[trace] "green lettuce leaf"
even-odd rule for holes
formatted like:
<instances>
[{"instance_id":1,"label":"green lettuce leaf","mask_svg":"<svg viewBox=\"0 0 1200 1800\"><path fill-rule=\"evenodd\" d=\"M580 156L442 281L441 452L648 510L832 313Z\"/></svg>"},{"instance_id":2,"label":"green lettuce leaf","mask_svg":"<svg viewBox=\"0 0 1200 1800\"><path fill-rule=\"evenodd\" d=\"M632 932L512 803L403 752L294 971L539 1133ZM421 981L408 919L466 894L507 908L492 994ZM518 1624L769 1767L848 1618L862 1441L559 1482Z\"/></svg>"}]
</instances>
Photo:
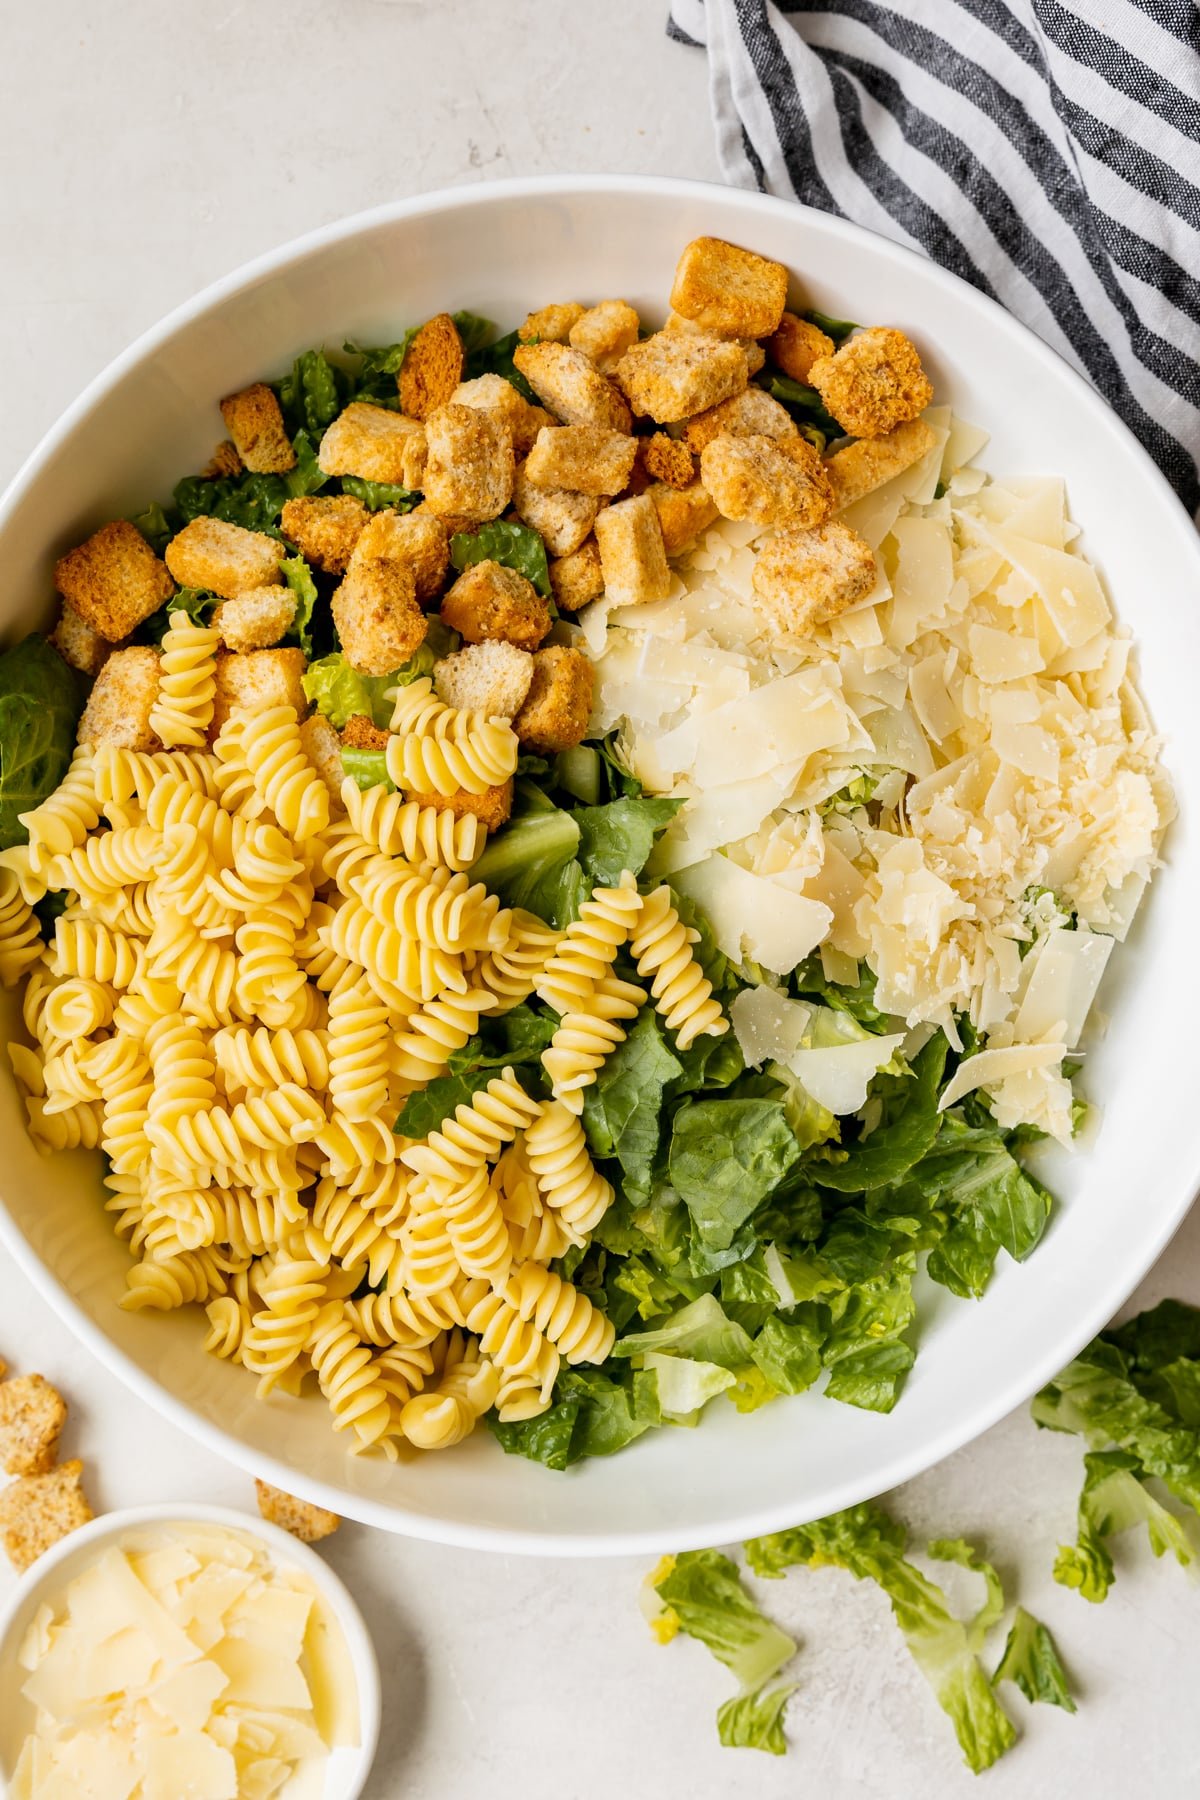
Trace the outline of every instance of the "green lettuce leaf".
<instances>
[{"instance_id":1,"label":"green lettuce leaf","mask_svg":"<svg viewBox=\"0 0 1200 1800\"><path fill-rule=\"evenodd\" d=\"M342 409L348 385L345 375L331 364L322 350L312 349L297 357L291 370L277 383L276 391L285 420L293 431L304 431L311 440L318 440Z\"/></svg>"},{"instance_id":2,"label":"green lettuce leaf","mask_svg":"<svg viewBox=\"0 0 1200 1800\"><path fill-rule=\"evenodd\" d=\"M674 1423L695 1424L708 1401L736 1384L736 1374L721 1365L692 1357L681 1357L659 1352L646 1352L642 1359L642 1368L655 1379L658 1405L664 1419Z\"/></svg>"},{"instance_id":3,"label":"green lettuce leaf","mask_svg":"<svg viewBox=\"0 0 1200 1800\"><path fill-rule=\"evenodd\" d=\"M800 315L822 331L838 345L848 336L860 327L853 322L833 318L815 309L807 309Z\"/></svg>"},{"instance_id":4,"label":"green lettuce leaf","mask_svg":"<svg viewBox=\"0 0 1200 1800\"><path fill-rule=\"evenodd\" d=\"M783 1731L783 1713L788 1700L796 1690L795 1684L784 1684L749 1694L736 1696L722 1704L717 1713L719 1743L727 1747L758 1749L773 1755L785 1755L787 1746Z\"/></svg>"},{"instance_id":5,"label":"green lettuce leaf","mask_svg":"<svg viewBox=\"0 0 1200 1800\"><path fill-rule=\"evenodd\" d=\"M664 1097L668 1085L682 1072L682 1065L669 1047L656 1010L644 1007L623 1042L605 1059L594 1084L585 1091L583 1121L593 1155L602 1158L614 1157L621 1164L627 1194L647 1195L661 1140Z\"/></svg>"},{"instance_id":6,"label":"green lettuce leaf","mask_svg":"<svg viewBox=\"0 0 1200 1800\"><path fill-rule=\"evenodd\" d=\"M576 855L581 837L573 815L557 807L532 782L518 780L512 820L489 838L486 848L472 870L473 880L481 880L508 905L524 907L560 930L576 918L590 888Z\"/></svg>"},{"instance_id":7,"label":"green lettuce leaf","mask_svg":"<svg viewBox=\"0 0 1200 1800\"><path fill-rule=\"evenodd\" d=\"M450 540L450 556L454 568L460 571L481 561L491 560L513 569L527 578L542 597L549 599L552 593L545 544L539 533L529 526L513 521L498 519L482 525L474 532L454 534Z\"/></svg>"},{"instance_id":8,"label":"green lettuce leaf","mask_svg":"<svg viewBox=\"0 0 1200 1800\"><path fill-rule=\"evenodd\" d=\"M788 1322L777 1314L767 1320L754 1339L751 1350L754 1362L777 1392L787 1394L803 1392L812 1386L822 1372L821 1342L823 1334L818 1323L808 1316Z\"/></svg>"},{"instance_id":9,"label":"green lettuce leaf","mask_svg":"<svg viewBox=\"0 0 1200 1800\"><path fill-rule=\"evenodd\" d=\"M318 593L310 568L302 555L296 555L281 562L280 567L287 585L295 597L296 607L294 618L287 634L289 639L295 639L307 658L313 655L312 625L314 609L318 599Z\"/></svg>"},{"instance_id":10,"label":"green lettuce leaf","mask_svg":"<svg viewBox=\"0 0 1200 1800\"><path fill-rule=\"evenodd\" d=\"M469 351L465 372L467 379L473 379L485 373L497 373L510 382L527 401L537 404L536 395L513 361L513 353L521 342L515 329L491 343Z\"/></svg>"},{"instance_id":11,"label":"green lettuce leaf","mask_svg":"<svg viewBox=\"0 0 1200 1800\"><path fill-rule=\"evenodd\" d=\"M342 492L361 501L363 505L372 511L387 509L402 512L411 511L419 502L421 497L419 492L406 489L402 486L371 481L348 475L340 478Z\"/></svg>"},{"instance_id":12,"label":"green lettuce leaf","mask_svg":"<svg viewBox=\"0 0 1200 1800\"><path fill-rule=\"evenodd\" d=\"M940 1031L916 1057L911 1076L877 1077L871 1093L883 1091L881 1124L851 1147L843 1161L820 1166L814 1177L821 1186L848 1193L862 1192L900 1179L928 1153L938 1136L941 1122L937 1107L949 1043Z\"/></svg>"},{"instance_id":13,"label":"green lettuce leaf","mask_svg":"<svg viewBox=\"0 0 1200 1800\"><path fill-rule=\"evenodd\" d=\"M156 501L150 503L141 513L132 516L130 522L138 529L157 555L161 556L167 544L178 529L178 523L169 518L161 504Z\"/></svg>"},{"instance_id":14,"label":"green lettuce leaf","mask_svg":"<svg viewBox=\"0 0 1200 1800\"><path fill-rule=\"evenodd\" d=\"M717 1550L700 1550L666 1558L647 1580L658 1607L656 1634L665 1639L678 1630L704 1644L735 1676L743 1694L757 1694L796 1653L795 1641L765 1617L743 1584L736 1563Z\"/></svg>"},{"instance_id":15,"label":"green lettuce leaf","mask_svg":"<svg viewBox=\"0 0 1200 1800\"><path fill-rule=\"evenodd\" d=\"M38 806L57 788L66 773L74 750L76 727L84 703L77 675L40 634L31 634L0 656L0 849L28 842L28 831L17 816Z\"/></svg>"},{"instance_id":16,"label":"green lettuce leaf","mask_svg":"<svg viewBox=\"0 0 1200 1800\"><path fill-rule=\"evenodd\" d=\"M172 613L183 612L190 622L197 625L208 625L215 609L220 603L219 597L207 591L191 588L183 588L177 590L168 602L144 620L138 630L138 636L155 645L159 645L170 626Z\"/></svg>"},{"instance_id":17,"label":"green lettuce leaf","mask_svg":"<svg viewBox=\"0 0 1200 1800\"><path fill-rule=\"evenodd\" d=\"M320 467L315 446L307 431L302 429L295 433L292 442L296 465L282 477L290 498L302 497L316 493L326 485L330 478Z\"/></svg>"},{"instance_id":18,"label":"green lettuce leaf","mask_svg":"<svg viewBox=\"0 0 1200 1800\"><path fill-rule=\"evenodd\" d=\"M558 1374L552 1407L540 1417L527 1421L503 1423L492 1412L485 1422L506 1453L521 1455L559 1472L586 1457L615 1454L660 1421L652 1376L626 1369L616 1376L601 1369L567 1367Z\"/></svg>"},{"instance_id":19,"label":"green lettuce leaf","mask_svg":"<svg viewBox=\"0 0 1200 1800\"><path fill-rule=\"evenodd\" d=\"M302 683L306 697L340 731L353 715L367 716L381 731L389 726L393 704L385 699L386 692L404 679L400 671L381 677L365 676L354 670L340 651L310 663L302 676ZM424 649L412 660L415 665Z\"/></svg>"},{"instance_id":20,"label":"green lettuce leaf","mask_svg":"<svg viewBox=\"0 0 1200 1800\"><path fill-rule=\"evenodd\" d=\"M459 1105L469 1105L477 1092L509 1065L518 1071L518 1080L536 1094L540 1089L540 1059L553 1034L555 1020L520 1006L497 1021L497 1041L494 1048L479 1035L451 1056L446 1075L438 1077L407 1097L394 1126L396 1133L411 1138L423 1138L439 1128Z\"/></svg>"},{"instance_id":21,"label":"green lettuce leaf","mask_svg":"<svg viewBox=\"0 0 1200 1800\"><path fill-rule=\"evenodd\" d=\"M898 1399L906 1378L915 1360L915 1351L902 1340L870 1343L840 1359L833 1367L825 1391L827 1397L867 1410L883 1413L890 1412Z\"/></svg>"},{"instance_id":22,"label":"green lettuce leaf","mask_svg":"<svg viewBox=\"0 0 1200 1800\"><path fill-rule=\"evenodd\" d=\"M1190 1567L1197 1557L1183 1520L1163 1506L1145 1486L1143 1468L1136 1456L1116 1450L1085 1454L1085 1478L1078 1505L1078 1538L1075 1546L1061 1546L1053 1573L1059 1584L1077 1589L1084 1598L1096 1603L1105 1599L1116 1575L1106 1539L1144 1523L1152 1552L1157 1558L1170 1551L1181 1567Z\"/></svg>"},{"instance_id":23,"label":"green lettuce leaf","mask_svg":"<svg viewBox=\"0 0 1200 1800\"><path fill-rule=\"evenodd\" d=\"M715 1249L728 1248L741 1226L781 1181L801 1153L779 1102L758 1099L686 1101L674 1115L669 1153L670 1181L689 1209L701 1241Z\"/></svg>"},{"instance_id":24,"label":"green lettuce leaf","mask_svg":"<svg viewBox=\"0 0 1200 1800\"><path fill-rule=\"evenodd\" d=\"M284 478L276 475L257 473L244 473L237 476L212 479L197 476L185 478L177 484L173 494L174 507L183 524L202 516L209 516L279 538L278 522L283 506L291 496Z\"/></svg>"},{"instance_id":25,"label":"green lettuce leaf","mask_svg":"<svg viewBox=\"0 0 1200 1800\"><path fill-rule=\"evenodd\" d=\"M344 747L341 751L341 762L344 775L354 780L360 789L366 791L381 785L389 792L396 792L395 786L387 772L385 755L383 751L363 750L351 747Z\"/></svg>"},{"instance_id":26,"label":"green lettuce leaf","mask_svg":"<svg viewBox=\"0 0 1200 1800\"><path fill-rule=\"evenodd\" d=\"M628 1334L616 1340L611 1356L618 1358L639 1358L648 1353L664 1353L716 1365L733 1372L753 1361L753 1346L746 1332L726 1315L718 1300L711 1294L706 1294L680 1309L664 1322L647 1330Z\"/></svg>"},{"instance_id":27,"label":"green lettuce leaf","mask_svg":"<svg viewBox=\"0 0 1200 1800\"><path fill-rule=\"evenodd\" d=\"M625 869L640 875L648 860L657 835L668 825L684 802L670 799L622 798L603 805L576 808L571 815L580 832L578 858L592 885L616 885Z\"/></svg>"},{"instance_id":28,"label":"green lettuce leaf","mask_svg":"<svg viewBox=\"0 0 1200 1800\"><path fill-rule=\"evenodd\" d=\"M1001 1660L992 1677L993 1687L1005 1680L1013 1681L1031 1703L1047 1703L1074 1714L1076 1707L1070 1690L1068 1677L1049 1629L1018 1605Z\"/></svg>"}]
</instances>

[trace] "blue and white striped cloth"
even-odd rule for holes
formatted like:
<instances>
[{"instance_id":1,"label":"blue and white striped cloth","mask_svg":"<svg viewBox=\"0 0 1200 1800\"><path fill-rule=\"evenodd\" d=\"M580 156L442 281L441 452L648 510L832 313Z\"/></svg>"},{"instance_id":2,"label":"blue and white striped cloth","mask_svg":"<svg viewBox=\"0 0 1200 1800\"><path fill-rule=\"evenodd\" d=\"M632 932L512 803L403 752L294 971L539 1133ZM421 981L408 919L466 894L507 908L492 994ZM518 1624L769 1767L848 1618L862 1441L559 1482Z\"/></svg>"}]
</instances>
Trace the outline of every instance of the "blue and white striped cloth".
<instances>
[{"instance_id":1,"label":"blue and white striped cloth","mask_svg":"<svg viewBox=\"0 0 1200 1800\"><path fill-rule=\"evenodd\" d=\"M671 35L707 48L719 154L727 179L842 215L927 255L1001 302L1092 380L1158 463L1193 514L1200 503L1200 9L1190 0L864 0L672 0Z\"/></svg>"}]
</instances>

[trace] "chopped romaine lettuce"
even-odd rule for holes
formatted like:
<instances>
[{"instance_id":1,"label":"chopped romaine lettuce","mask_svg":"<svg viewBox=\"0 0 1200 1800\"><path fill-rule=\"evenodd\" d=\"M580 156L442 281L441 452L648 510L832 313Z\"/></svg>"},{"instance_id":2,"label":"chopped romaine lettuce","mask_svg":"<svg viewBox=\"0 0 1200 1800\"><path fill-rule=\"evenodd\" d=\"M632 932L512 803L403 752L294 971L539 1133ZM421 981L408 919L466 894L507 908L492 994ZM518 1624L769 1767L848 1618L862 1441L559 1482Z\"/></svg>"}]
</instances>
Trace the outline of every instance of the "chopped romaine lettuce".
<instances>
[{"instance_id":1,"label":"chopped romaine lettuce","mask_svg":"<svg viewBox=\"0 0 1200 1800\"><path fill-rule=\"evenodd\" d=\"M545 544L539 533L529 526L513 521L498 519L482 525L472 532L456 533L450 539L450 554L453 565L459 572L480 561L490 560L511 568L526 577L540 595L549 600L551 592Z\"/></svg>"},{"instance_id":2,"label":"chopped romaine lettuce","mask_svg":"<svg viewBox=\"0 0 1200 1800\"><path fill-rule=\"evenodd\" d=\"M32 633L0 656L0 849L28 842L28 832L18 816L37 807L57 788L67 771L75 746L75 733L83 702L79 678L42 636Z\"/></svg>"},{"instance_id":3,"label":"chopped romaine lettuce","mask_svg":"<svg viewBox=\"0 0 1200 1800\"><path fill-rule=\"evenodd\" d=\"M1068 1680L1053 1637L1048 1628L1018 1605L1001 1661L992 1677L993 1687L1005 1679L1014 1682L1030 1703L1047 1703L1071 1713L1076 1711Z\"/></svg>"}]
</instances>

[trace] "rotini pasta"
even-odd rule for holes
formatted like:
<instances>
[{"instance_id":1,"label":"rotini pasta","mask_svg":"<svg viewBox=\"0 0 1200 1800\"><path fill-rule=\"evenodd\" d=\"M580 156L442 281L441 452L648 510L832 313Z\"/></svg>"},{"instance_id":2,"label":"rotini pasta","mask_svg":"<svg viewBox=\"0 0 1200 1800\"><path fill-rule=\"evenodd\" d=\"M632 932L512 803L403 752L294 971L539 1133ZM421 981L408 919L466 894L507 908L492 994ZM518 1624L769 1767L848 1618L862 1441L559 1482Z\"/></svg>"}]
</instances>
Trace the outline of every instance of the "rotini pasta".
<instances>
[{"instance_id":1,"label":"rotini pasta","mask_svg":"<svg viewBox=\"0 0 1200 1800\"><path fill-rule=\"evenodd\" d=\"M169 625L162 639L158 693L150 714L149 725L166 747L203 748L212 719L216 682L216 652L221 640L219 629L195 625L184 611L177 609L169 614Z\"/></svg>"},{"instance_id":2,"label":"rotini pasta","mask_svg":"<svg viewBox=\"0 0 1200 1800\"><path fill-rule=\"evenodd\" d=\"M729 1030L729 1025L712 993L712 986L690 948L699 940L699 932L683 925L667 887L659 887L643 899L641 913L629 944L640 976L650 981L652 1000L683 1051L702 1035L720 1036Z\"/></svg>"},{"instance_id":3,"label":"rotini pasta","mask_svg":"<svg viewBox=\"0 0 1200 1800\"><path fill-rule=\"evenodd\" d=\"M554 1097L575 1114L582 1113L585 1089L594 1082L604 1060L626 1036L625 1024L635 1016L647 997L637 985L609 976L601 979L579 1010L566 1011L541 1059L552 1086Z\"/></svg>"},{"instance_id":4,"label":"rotini pasta","mask_svg":"<svg viewBox=\"0 0 1200 1800\"><path fill-rule=\"evenodd\" d=\"M0 982L6 987L14 986L42 955L43 945L37 920L29 904L23 897L17 876L9 869L0 870Z\"/></svg>"},{"instance_id":5,"label":"rotini pasta","mask_svg":"<svg viewBox=\"0 0 1200 1800\"><path fill-rule=\"evenodd\" d=\"M493 1404L500 1383L497 1371L470 1339L464 1345L457 1333L455 1346L447 1356L445 1367L436 1385L416 1395L405 1404L399 1415L399 1430L416 1448L429 1450L449 1448L470 1434L476 1422Z\"/></svg>"},{"instance_id":6,"label":"rotini pasta","mask_svg":"<svg viewBox=\"0 0 1200 1800\"><path fill-rule=\"evenodd\" d=\"M363 791L353 779L346 777L341 792L350 827L369 846L387 856L402 858L410 864L437 864L456 871L468 869L482 850L486 832L480 820L470 813L459 819L451 812L405 800L402 794L390 792L382 784Z\"/></svg>"},{"instance_id":7,"label":"rotini pasta","mask_svg":"<svg viewBox=\"0 0 1200 1800\"><path fill-rule=\"evenodd\" d=\"M569 925L564 938L535 979L534 986L538 996L560 1014L582 1010L597 985L610 971L618 951L629 939L640 915L641 903L633 876L626 871L615 888L596 888L580 908L580 918Z\"/></svg>"},{"instance_id":8,"label":"rotini pasta","mask_svg":"<svg viewBox=\"0 0 1200 1800\"><path fill-rule=\"evenodd\" d=\"M430 678L423 678L400 688L393 712L386 758L388 775L398 788L421 793L448 796L461 792L479 794L507 780L515 771L519 750L518 738L506 720L488 718L484 714L447 707L433 692Z\"/></svg>"},{"instance_id":9,"label":"rotini pasta","mask_svg":"<svg viewBox=\"0 0 1200 1800\"><path fill-rule=\"evenodd\" d=\"M258 796L273 811L281 827L298 843L326 829L330 819L328 790L304 752L295 710L287 706L276 706L254 715L237 711L231 716L241 725L237 738L239 758L243 758ZM223 731L216 744L216 755L222 759Z\"/></svg>"},{"instance_id":10,"label":"rotini pasta","mask_svg":"<svg viewBox=\"0 0 1200 1800\"><path fill-rule=\"evenodd\" d=\"M601 1220L613 1197L612 1187L593 1166L579 1119L559 1101L550 1102L524 1136L525 1151L546 1205L555 1211L576 1242L582 1242Z\"/></svg>"}]
</instances>

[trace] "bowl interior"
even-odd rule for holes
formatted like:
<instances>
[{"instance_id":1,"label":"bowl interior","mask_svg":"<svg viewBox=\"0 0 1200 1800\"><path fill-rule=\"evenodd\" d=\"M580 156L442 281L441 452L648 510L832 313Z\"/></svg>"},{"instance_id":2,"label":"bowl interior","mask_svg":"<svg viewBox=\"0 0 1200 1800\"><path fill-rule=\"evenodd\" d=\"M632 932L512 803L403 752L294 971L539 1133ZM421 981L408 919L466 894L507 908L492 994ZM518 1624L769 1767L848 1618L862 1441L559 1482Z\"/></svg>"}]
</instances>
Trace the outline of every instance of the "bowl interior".
<instances>
[{"instance_id":1,"label":"bowl interior","mask_svg":"<svg viewBox=\"0 0 1200 1800\"><path fill-rule=\"evenodd\" d=\"M472 308L509 327L546 300L624 296L652 319L661 318L679 248L701 232L724 236L783 260L796 274L794 302L908 330L920 346L940 398L993 435L980 461L994 473L1059 474L1121 616L1138 640L1140 676L1182 803L1163 868L1125 948L1112 959L1099 1003L1107 1028L1091 1032L1083 1088L1103 1112L1086 1150L1049 1156L1042 1173L1062 1201L1041 1248L1024 1268L1003 1262L983 1303L958 1302L930 1284L920 1307L920 1355L900 1405L886 1418L804 1395L744 1417L715 1407L698 1431L658 1431L621 1456L558 1476L501 1453L484 1434L451 1454L389 1465L349 1457L320 1400L256 1402L252 1377L201 1354L198 1316L133 1316L117 1310L128 1259L102 1211L98 1159L77 1153L43 1161L26 1137L14 1084L0 1076L0 1126L6 1145L0 1224L14 1251L77 1332L145 1396L222 1453L346 1514L395 1530L486 1547L587 1553L707 1544L817 1515L893 1485L986 1427L1045 1380L1119 1305L1179 1222L1200 1178L1191 1023L1200 1004L1190 896L1200 890L1200 857L1188 802L1200 763L1200 720L1192 673L1200 664L1199 556L1191 523L1164 482L1105 406L1053 355L993 305L920 260L837 220L755 196L678 182L615 180L496 185L418 201L332 229L222 285L126 355L40 448L0 511L0 628L7 635L45 622L51 607L50 560L108 518L136 510L207 459L220 433L215 399L250 380L277 373L309 345L392 341L403 327L442 309Z\"/></svg>"}]
</instances>

